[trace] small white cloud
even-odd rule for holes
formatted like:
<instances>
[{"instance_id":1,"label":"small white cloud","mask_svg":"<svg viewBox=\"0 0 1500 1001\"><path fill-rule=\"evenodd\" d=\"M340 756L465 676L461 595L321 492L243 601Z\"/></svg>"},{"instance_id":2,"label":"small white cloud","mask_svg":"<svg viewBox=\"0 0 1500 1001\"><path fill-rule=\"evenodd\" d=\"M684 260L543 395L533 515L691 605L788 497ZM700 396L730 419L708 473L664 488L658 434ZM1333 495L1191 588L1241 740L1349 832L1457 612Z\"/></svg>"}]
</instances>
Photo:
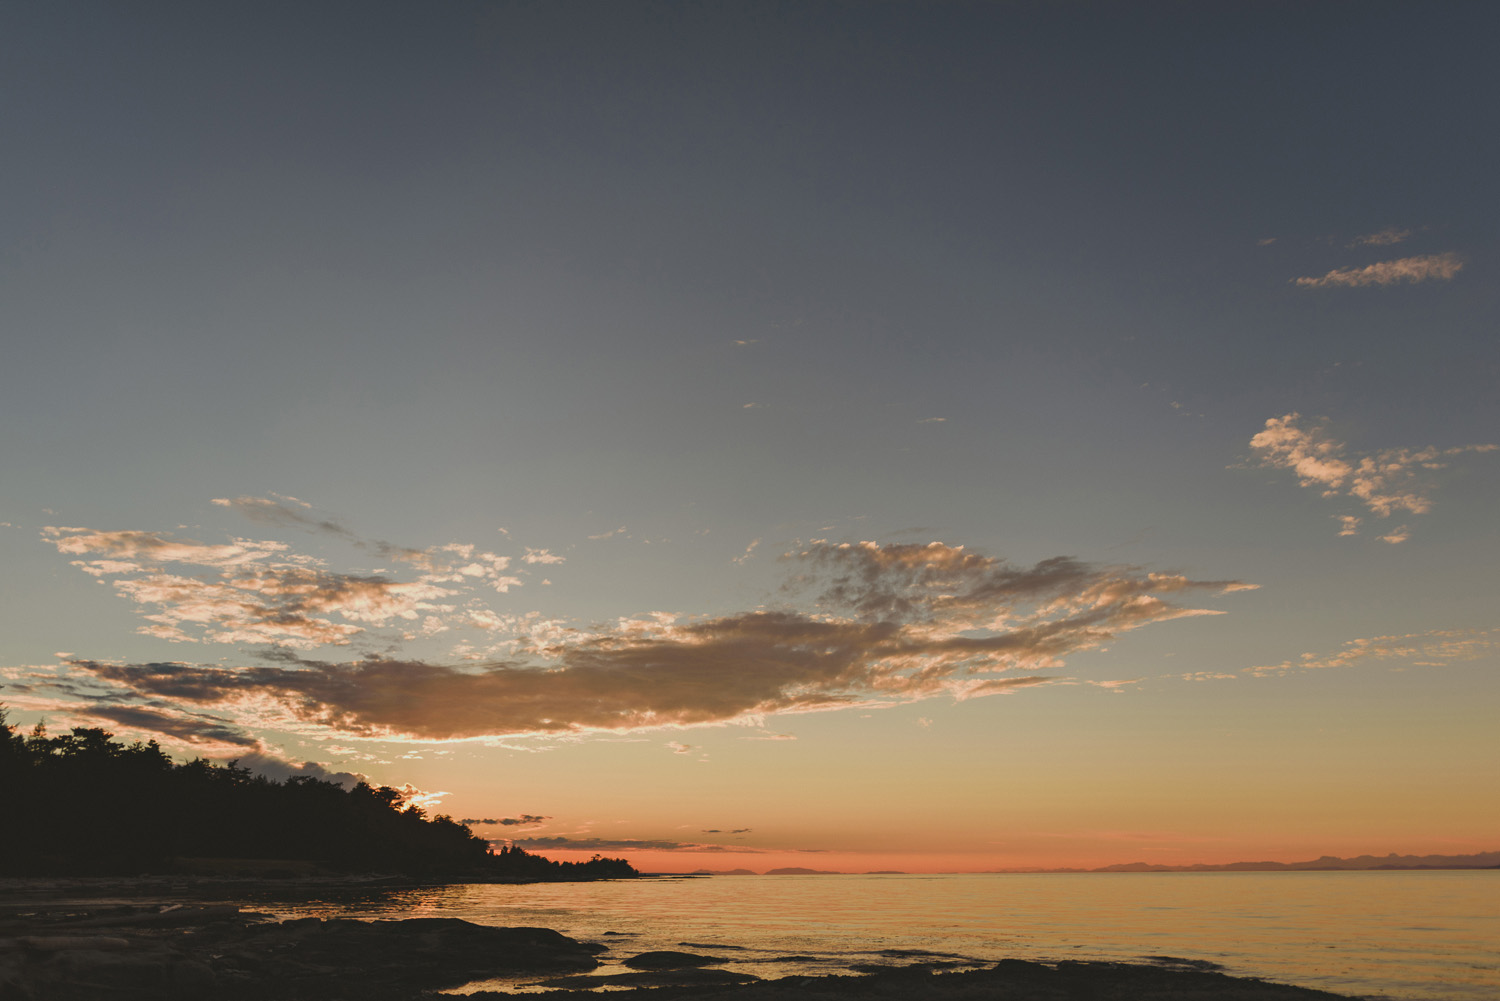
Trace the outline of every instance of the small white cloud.
<instances>
[{"instance_id":1,"label":"small white cloud","mask_svg":"<svg viewBox=\"0 0 1500 1001\"><path fill-rule=\"evenodd\" d=\"M741 555L733 558L732 562L739 564L743 564L751 558L753 553L761 542L761 538L756 538L749 544Z\"/></svg>"},{"instance_id":2,"label":"small white cloud","mask_svg":"<svg viewBox=\"0 0 1500 1001\"><path fill-rule=\"evenodd\" d=\"M1361 518L1350 515L1338 515L1334 516L1340 523L1340 527L1339 536L1354 536L1358 534L1359 526L1361 522Z\"/></svg>"},{"instance_id":3,"label":"small white cloud","mask_svg":"<svg viewBox=\"0 0 1500 1001\"><path fill-rule=\"evenodd\" d=\"M611 538L624 533L627 531L627 527L623 525L615 529L598 534L586 536L590 540L602 540Z\"/></svg>"},{"instance_id":4,"label":"small white cloud","mask_svg":"<svg viewBox=\"0 0 1500 1001\"><path fill-rule=\"evenodd\" d=\"M765 404L757 402L750 402L742 405L742 409L752 409L763 408Z\"/></svg>"},{"instance_id":5,"label":"small white cloud","mask_svg":"<svg viewBox=\"0 0 1500 1001\"><path fill-rule=\"evenodd\" d=\"M526 564L562 564L566 558L555 554L546 549L534 549L530 547L525 547L525 554L522 558Z\"/></svg>"},{"instance_id":6,"label":"small white cloud","mask_svg":"<svg viewBox=\"0 0 1500 1001\"><path fill-rule=\"evenodd\" d=\"M940 423L948 421L946 417L931 417L927 418L921 419L917 423Z\"/></svg>"},{"instance_id":7,"label":"small white cloud","mask_svg":"<svg viewBox=\"0 0 1500 1001\"><path fill-rule=\"evenodd\" d=\"M1391 544L1399 544L1409 539L1410 535L1408 528L1404 525L1395 529L1390 533L1380 537L1381 541Z\"/></svg>"},{"instance_id":8,"label":"small white cloud","mask_svg":"<svg viewBox=\"0 0 1500 1001\"><path fill-rule=\"evenodd\" d=\"M676 741L670 741L665 745L675 754L686 754L696 749L696 746Z\"/></svg>"}]
</instances>

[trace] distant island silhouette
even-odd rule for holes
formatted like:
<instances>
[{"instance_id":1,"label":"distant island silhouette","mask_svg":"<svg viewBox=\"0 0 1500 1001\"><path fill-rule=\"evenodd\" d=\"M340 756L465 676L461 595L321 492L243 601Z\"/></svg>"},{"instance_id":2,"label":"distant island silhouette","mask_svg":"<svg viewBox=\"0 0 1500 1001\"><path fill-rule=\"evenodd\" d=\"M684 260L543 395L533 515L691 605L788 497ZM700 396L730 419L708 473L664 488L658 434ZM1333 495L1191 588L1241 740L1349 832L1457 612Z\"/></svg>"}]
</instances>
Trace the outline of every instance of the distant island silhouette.
<instances>
[{"instance_id":1,"label":"distant island silhouette","mask_svg":"<svg viewBox=\"0 0 1500 1001\"><path fill-rule=\"evenodd\" d=\"M1217 864L1164 865L1139 862L1117 864L1093 868L1003 869L996 872L1089 873L1142 872L1207 872L1344 871L1459 869L1500 868L1500 850L1466 855L1399 855L1392 853L1385 856L1362 855L1350 858L1323 856L1313 860L1285 863L1270 861L1247 861Z\"/></svg>"},{"instance_id":2,"label":"distant island silhouette","mask_svg":"<svg viewBox=\"0 0 1500 1001\"><path fill-rule=\"evenodd\" d=\"M1328 856L1302 862L1249 861L1219 864L1161 865L1141 862L1117 864L1093 868L1014 868L986 870L991 873L1026 874L1075 873L1204 872L1346 871L1464 869L1485 869L1500 868L1500 851L1463 855L1428 855L1422 856L1390 854L1386 856L1363 855L1351 858ZM793 867L767 870L763 875L844 875L844 872ZM697 869L688 875L743 876L760 875L752 870L739 868L730 870ZM897 870L875 870L863 875L906 875L910 873Z\"/></svg>"},{"instance_id":3,"label":"distant island silhouette","mask_svg":"<svg viewBox=\"0 0 1500 1001\"><path fill-rule=\"evenodd\" d=\"M50 738L41 724L23 738L0 710L0 785L8 820L0 826L0 875L114 875L159 872L221 873L244 871L268 877L304 875L322 868L335 873L378 872L444 880L545 881L632 877L639 874L626 860L598 857L585 862L557 862L508 845L492 852L488 842L445 814L429 818L399 790L360 782L352 787L303 775L276 782L235 764L217 765L203 759L177 764L154 742L124 745L100 728L73 728L65 735Z\"/></svg>"}]
</instances>

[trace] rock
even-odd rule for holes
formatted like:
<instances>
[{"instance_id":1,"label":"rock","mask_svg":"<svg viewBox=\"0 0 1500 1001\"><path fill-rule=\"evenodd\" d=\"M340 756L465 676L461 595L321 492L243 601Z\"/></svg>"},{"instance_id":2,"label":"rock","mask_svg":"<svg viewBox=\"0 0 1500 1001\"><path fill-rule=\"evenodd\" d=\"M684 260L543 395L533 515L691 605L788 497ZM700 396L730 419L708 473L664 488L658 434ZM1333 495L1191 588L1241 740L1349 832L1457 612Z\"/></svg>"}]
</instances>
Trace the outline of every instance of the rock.
<instances>
[{"instance_id":1,"label":"rock","mask_svg":"<svg viewBox=\"0 0 1500 1001\"><path fill-rule=\"evenodd\" d=\"M572 989L589 989L606 986L648 988L729 986L756 982L762 979L754 975L721 970L690 969L647 971L606 975L584 975L549 979L529 986Z\"/></svg>"},{"instance_id":2,"label":"rock","mask_svg":"<svg viewBox=\"0 0 1500 1001\"><path fill-rule=\"evenodd\" d=\"M489 927L451 918L426 918L391 921L310 918L251 928L230 943L218 963L272 988L269 995L314 998L340 995L378 997L402 991L456 987L472 980L512 973L585 971L599 965L594 956L602 947L581 943L548 929Z\"/></svg>"},{"instance_id":3,"label":"rock","mask_svg":"<svg viewBox=\"0 0 1500 1001\"><path fill-rule=\"evenodd\" d=\"M716 965L729 962L728 958L707 956L690 953L667 950L661 950L643 953L626 959L622 962L630 968L644 970L667 970Z\"/></svg>"}]
</instances>

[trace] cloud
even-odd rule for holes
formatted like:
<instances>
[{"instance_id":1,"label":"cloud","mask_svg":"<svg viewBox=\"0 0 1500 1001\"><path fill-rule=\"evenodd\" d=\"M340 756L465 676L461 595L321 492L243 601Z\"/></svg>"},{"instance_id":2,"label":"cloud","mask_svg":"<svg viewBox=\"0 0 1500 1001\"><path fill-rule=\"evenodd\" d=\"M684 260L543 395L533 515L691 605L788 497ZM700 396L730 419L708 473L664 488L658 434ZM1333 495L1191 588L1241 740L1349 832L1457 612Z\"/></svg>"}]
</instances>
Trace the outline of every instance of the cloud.
<instances>
[{"instance_id":1,"label":"cloud","mask_svg":"<svg viewBox=\"0 0 1500 1001\"><path fill-rule=\"evenodd\" d=\"M565 557L556 555L545 549L534 549L530 547L525 547L525 554L522 558L526 564L543 564L548 565L565 563Z\"/></svg>"},{"instance_id":2,"label":"cloud","mask_svg":"<svg viewBox=\"0 0 1500 1001\"><path fill-rule=\"evenodd\" d=\"M291 778L310 778L333 783L349 789L362 781L367 781L368 777L361 773L331 770L322 763L311 761L296 763L277 755L261 751L257 751L237 757L236 766L247 768L254 773L276 781L284 781ZM414 797L408 793L407 801L430 796L442 796L447 794L419 794Z\"/></svg>"},{"instance_id":3,"label":"cloud","mask_svg":"<svg viewBox=\"0 0 1500 1001\"><path fill-rule=\"evenodd\" d=\"M762 541L759 537L749 543L743 553L739 556L732 558L732 562L739 564L743 564L752 558L752 555Z\"/></svg>"},{"instance_id":4,"label":"cloud","mask_svg":"<svg viewBox=\"0 0 1500 1001\"><path fill-rule=\"evenodd\" d=\"M91 555L121 567L136 568L144 564L186 563L210 567L232 567L254 563L285 551L290 547L278 542L235 539L226 544L210 545L188 540L176 540L165 534L142 531L95 531L85 528L48 526L43 529L43 536L65 554Z\"/></svg>"},{"instance_id":5,"label":"cloud","mask_svg":"<svg viewBox=\"0 0 1500 1001\"><path fill-rule=\"evenodd\" d=\"M731 834L738 834L749 833L753 830L749 828L741 828L726 831L719 829L707 829L702 831L702 833L707 833L722 834L726 833Z\"/></svg>"},{"instance_id":6,"label":"cloud","mask_svg":"<svg viewBox=\"0 0 1500 1001\"><path fill-rule=\"evenodd\" d=\"M1393 530L1388 534L1380 536L1380 540L1389 544L1398 544L1408 540L1410 536L1409 528L1403 525Z\"/></svg>"},{"instance_id":7,"label":"cloud","mask_svg":"<svg viewBox=\"0 0 1500 1001\"><path fill-rule=\"evenodd\" d=\"M1301 277L1291 280L1294 285L1307 288L1383 286L1401 283L1415 283L1431 280L1451 280L1463 268L1463 261L1457 254L1449 252L1435 255L1417 256L1375 263L1364 267L1351 267L1333 270L1320 277Z\"/></svg>"},{"instance_id":8,"label":"cloud","mask_svg":"<svg viewBox=\"0 0 1500 1001\"><path fill-rule=\"evenodd\" d=\"M1262 466L1294 470L1301 486L1319 489L1325 498L1348 497L1361 503L1377 517L1386 517L1399 510L1421 515L1432 507L1430 473L1447 467L1449 459L1460 454L1491 452L1500 447L1490 443L1440 449L1430 446L1421 449L1393 448L1359 455L1329 433L1327 418L1305 423L1296 412L1267 420L1265 428L1249 441ZM1338 515L1341 525L1340 536L1357 534L1360 518ZM1407 537L1401 528L1384 540L1397 543Z\"/></svg>"},{"instance_id":9,"label":"cloud","mask_svg":"<svg viewBox=\"0 0 1500 1001\"><path fill-rule=\"evenodd\" d=\"M1037 671L1061 668L1068 654L1099 648L1123 633L1149 624L1216 611L1183 607L1168 600L1189 591L1224 591L1245 587L1235 581L1202 581L1125 566L1100 566L1063 556L1025 567L946 544L814 543L782 558L797 569L787 592L809 596L813 608L772 610L691 619L660 613L535 646L526 658L460 666L372 656L343 664L278 653L272 666L233 667L179 663L113 664L87 660L72 661L81 672L145 699L165 699L226 713L255 710L261 725L313 726L364 736L441 739L693 726L764 717L772 713L900 704L944 695L962 700L1052 681Z\"/></svg>"},{"instance_id":10,"label":"cloud","mask_svg":"<svg viewBox=\"0 0 1500 1001\"><path fill-rule=\"evenodd\" d=\"M918 420L917 423L940 423L948 421L946 417L930 417Z\"/></svg>"},{"instance_id":11,"label":"cloud","mask_svg":"<svg viewBox=\"0 0 1500 1001\"><path fill-rule=\"evenodd\" d=\"M516 818L486 818L482 819L468 818L459 821L465 825L530 826L537 826L552 818L546 816L536 815L523 815Z\"/></svg>"},{"instance_id":12,"label":"cloud","mask_svg":"<svg viewBox=\"0 0 1500 1001\"><path fill-rule=\"evenodd\" d=\"M1392 245L1402 242L1412 235L1412 230L1389 227L1378 232L1357 237L1350 242L1346 247L1353 248L1364 246L1385 246Z\"/></svg>"},{"instance_id":13,"label":"cloud","mask_svg":"<svg viewBox=\"0 0 1500 1001\"><path fill-rule=\"evenodd\" d=\"M658 851L693 853L762 853L761 850L739 846L730 846L661 840L614 839L588 838L571 838L559 836L549 837L512 839L509 843L529 851L584 851L593 852L616 851L625 852Z\"/></svg>"},{"instance_id":14,"label":"cloud","mask_svg":"<svg viewBox=\"0 0 1500 1001\"><path fill-rule=\"evenodd\" d=\"M1298 669L1318 669L1348 667L1368 661L1403 661L1413 666L1432 667L1445 666L1453 662L1477 659L1496 647L1498 629L1483 630L1441 630L1353 639L1345 642L1334 653L1322 654L1309 652L1301 654L1299 658L1272 665L1261 665L1247 669L1247 673L1261 676L1286 673Z\"/></svg>"},{"instance_id":15,"label":"cloud","mask_svg":"<svg viewBox=\"0 0 1500 1001\"><path fill-rule=\"evenodd\" d=\"M330 770L325 764L313 761L292 762L234 722L206 714L185 711L158 703L145 705L107 701L111 696L83 690L65 681L47 686L71 696L64 699L23 699L32 708L58 714L64 726L100 726L133 739L157 740L166 744L184 747L197 757L231 762L276 782L296 777L309 777L349 787L368 778L360 773ZM21 685L23 691L43 686Z\"/></svg>"},{"instance_id":16,"label":"cloud","mask_svg":"<svg viewBox=\"0 0 1500 1001\"><path fill-rule=\"evenodd\" d=\"M472 613L455 601L481 587L504 593L523 582L509 571L510 558L455 542L422 550L371 543L382 555L409 565L411 580L400 580L385 572L343 573L328 570L312 557L290 553L286 543L236 538L225 544L208 544L151 531L98 531L87 528L47 526L42 536L63 554L83 556L73 564L92 576L111 579L117 593L143 608L142 633L175 642L279 644L302 648L346 644L369 629L396 625L429 635L469 621ZM315 520L281 502L241 498L214 502L246 511L261 520L285 524L305 523L345 538L352 534L329 520ZM527 550L527 562L553 563L562 561L544 550Z\"/></svg>"},{"instance_id":17,"label":"cloud","mask_svg":"<svg viewBox=\"0 0 1500 1001\"><path fill-rule=\"evenodd\" d=\"M627 527L623 525L615 529L598 534L586 536L590 540L601 540L610 538L627 532Z\"/></svg>"},{"instance_id":18,"label":"cloud","mask_svg":"<svg viewBox=\"0 0 1500 1001\"><path fill-rule=\"evenodd\" d=\"M686 754L696 749L696 745L692 745L676 741L672 741L665 744L675 754Z\"/></svg>"}]
</instances>

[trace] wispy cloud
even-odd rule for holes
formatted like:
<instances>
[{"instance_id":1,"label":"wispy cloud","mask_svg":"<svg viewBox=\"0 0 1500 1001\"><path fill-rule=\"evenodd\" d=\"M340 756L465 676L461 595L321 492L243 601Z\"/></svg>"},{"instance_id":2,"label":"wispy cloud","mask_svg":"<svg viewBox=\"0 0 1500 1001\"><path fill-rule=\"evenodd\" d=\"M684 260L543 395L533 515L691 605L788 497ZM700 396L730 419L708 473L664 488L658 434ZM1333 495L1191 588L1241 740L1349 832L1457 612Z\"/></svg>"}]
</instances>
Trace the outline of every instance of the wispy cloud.
<instances>
[{"instance_id":1,"label":"wispy cloud","mask_svg":"<svg viewBox=\"0 0 1500 1001\"><path fill-rule=\"evenodd\" d=\"M1281 674L1296 670L1348 667L1369 661L1392 662L1421 667L1439 667L1458 661L1477 659L1499 646L1497 635L1500 630L1441 630L1353 639L1343 643L1339 649L1331 653L1302 653L1299 658L1272 665L1262 665L1247 669L1247 673L1258 675Z\"/></svg>"},{"instance_id":2,"label":"wispy cloud","mask_svg":"<svg viewBox=\"0 0 1500 1001\"><path fill-rule=\"evenodd\" d=\"M1291 282L1299 287L1310 288L1384 286L1402 283L1416 283L1433 280L1447 281L1455 277L1464 266L1461 258L1456 253L1449 252L1440 254L1417 256L1375 263L1362 267L1349 267L1332 270L1321 276L1295 278Z\"/></svg>"},{"instance_id":3,"label":"wispy cloud","mask_svg":"<svg viewBox=\"0 0 1500 1001\"><path fill-rule=\"evenodd\" d=\"M359 539L332 519L313 519L285 502L242 498L215 501L269 523L302 526L347 540L407 567L407 581L386 572L352 573L328 570L318 558L292 553L285 542L235 538L226 543L203 543L158 532L47 526L42 537L64 554L85 557L72 564L95 577L110 578L116 593L142 607L145 634L176 642L278 644L304 648L345 644L368 629L400 624L405 635L436 634L472 617L462 601L480 587L504 594L524 582L510 567L511 558L456 542L419 550ZM525 562L547 564L563 561L545 550L526 549Z\"/></svg>"},{"instance_id":4,"label":"wispy cloud","mask_svg":"<svg viewBox=\"0 0 1500 1001\"><path fill-rule=\"evenodd\" d=\"M692 853L720 853L725 852L761 854L762 850L745 847L663 840L576 838L558 836L548 837L512 839L509 843L530 851L628 852L657 851Z\"/></svg>"},{"instance_id":5,"label":"wispy cloud","mask_svg":"<svg viewBox=\"0 0 1500 1001\"><path fill-rule=\"evenodd\" d=\"M743 564L752 558L753 553L757 549L761 542L761 538L756 538L749 543L742 554L732 559L732 563Z\"/></svg>"},{"instance_id":6,"label":"wispy cloud","mask_svg":"<svg viewBox=\"0 0 1500 1001\"><path fill-rule=\"evenodd\" d=\"M1431 510L1432 473L1446 467L1453 456L1494 451L1500 447L1492 443L1443 448L1395 448L1360 454L1330 434L1326 418L1308 422L1295 412L1267 420L1265 428L1249 441L1261 466L1294 470L1301 486L1319 489L1326 498L1346 497L1358 501L1379 518L1401 511L1421 515ZM1338 515L1341 536L1358 534L1360 519L1356 516ZM1396 544L1409 536L1404 527L1381 538Z\"/></svg>"},{"instance_id":7,"label":"wispy cloud","mask_svg":"<svg viewBox=\"0 0 1500 1001\"><path fill-rule=\"evenodd\" d=\"M1413 230L1389 227L1377 232L1356 237L1346 245L1350 248L1355 248L1365 246L1388 246L1402 242L1411 236Z\"/></svg>"},{"instance_id":8,"label":"wispy cloud","mask_svg":"<svg viewBox=\"0 0 1500 1001\"><path fill-rule=\"evenodd\" d=\"M519 817L511 818L485 818L481 819L471 818L465 818L459 822L466 825L484 825L532 827L541 825L551 818L546 816L538 815L528 815L524 814Z\"/></svg>"},{"instance_id":9,"label":"wispy cloud","mask_svg":"<svg viewBox=\"0 0 1500 1001\"><path fill-rule=\"evenodd\" d=\"M1218 612L1174 604L1171 599L1192 591L1226 592L1246 587L1235 581L1202 581L1125 566L1100 566L1061 556L1026 568L956 546L815 542L782 557L796 570L787 591L812 607L689 619L661 614L564 636L521 659L459 667L379 656L342 664L281 654L274 665L244 667L174 663L116 664L76 659L75 668L132 699L158 699L231 715L252 706L264 724L322 728L366 736L435 739L691 726L760 718L770 714L904 703L940 696L967 699L1045 683L1071 653L1100 648L1122 633L1156 622Z\"/></svg>"}]
</instances>

